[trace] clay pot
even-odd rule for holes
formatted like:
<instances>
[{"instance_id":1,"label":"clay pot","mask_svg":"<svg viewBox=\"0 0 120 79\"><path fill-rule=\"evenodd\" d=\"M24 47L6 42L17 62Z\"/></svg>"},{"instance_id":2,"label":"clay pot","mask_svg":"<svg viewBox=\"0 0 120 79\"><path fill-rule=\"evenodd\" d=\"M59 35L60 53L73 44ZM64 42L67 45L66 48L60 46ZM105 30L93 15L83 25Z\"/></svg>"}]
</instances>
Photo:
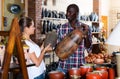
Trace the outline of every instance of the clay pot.
<instances>
[{"instance_id":1,"label":"clay pot","mask_svg":"<svg viewBox=\"0 0 120 79\"><path fill-rule=\"evenodd\" d=\"M86 79L102 79L100 75L99 74L99 73L94 72L90 72L86 74Z\"/></svg>"},{"instance_id":2,"label":"clay pot","mask_svg":"<svg viewBox=\"0 0 120 79\"><path fill-rule=\"evenodd\" d=\"M48 77L49 75L49 79L64 79L65 76L63 72L57 71L51 71L50 73L49 71Z\"/></svg>"},{"instance_id":3,"label":"clay pot","mask_svg":"<svg viewBox=\"0 0 120 79\"><path fill-rule=\"evenodd\" d=\"M46 36L45 41L44 39L44 44L45 48L48 44L51 44L51 47L54 48L57 42L57 34L55 30L52 31L47 33Z\"/></svg>"},{"instance_id":4,"label":"clay pot","mask_svg":"<svg viewBox=\"0 0 120 79\"><path fill-rule=\"evenodd\" d=\"M109 79L115 79L115 70L113 68L110 68L108 69Z\"/></svg>"},{"instance_id":5,"label":"clay pot","mask_svg":"<svg viewBox=\"0 0 120 79\"><path fill-rule=\"evenodd\" d=\"M90 21L94 21L97 22L98 20L98 15L94 12L93 12L89 15Z\"/></svg>"},{"instance_id":6,"label":"clay pot","mask_svg":"<svg viewBox=\"0 0 120 79\"><path fill-rule=\"evenodd\" d=\"M103 79L108 79L108 72L103 70L97 70L92 72L98 73L101 77Z\"/></svg>"},{"instance_id":7,"label":"clay pot","mask_svg":"<svg viewBox=\"0 0 120 79\"><path fill-rule=\"evenodd\" d=\"M108 72L107 67L103 66L99 67L96 67L96 70L101 71L103 78L104 79L108 79Z\"/></svg>"},{"instance_id":8,"label":"clay pot","mask_svg":"<svg viewBox=\"0 0 120 79\"><path fill-rule=\"evenodd\" d=\"M107 71L107 67L102 66L100 67L96 67L96 70L102 70Z\"/></svg>"},{"instance_id":9,"label":"clay pot","mask_svg":"<svg viewBox=\"0 0 120 79\"><path fill-rule=\"evenodd\" d=\"M79 30L75 30L73 31L66 36L64 38L57 46L55 50L57 56L62 60L66 59L67 58L73 53L75 52L73 51L76 51L83 38L83 32ZM63 46L64 46L64 47L63 48Z\"/></svg>"},{"instance_id":10,"label":"clay pot","mask_svg":"<svg viewBox=\"0 0 120 79\"><path fill-rule=\"evenodd\" d=\"M81 74L81 76L85 76L86 74L87 73L93 71L93 68L90 66L80 66Z\"/></svg>"},{"instance_id":11,"label":"clay pot","mask_svg":"<svg viewBox=\"0 0 120 79\"><path fill-rule=\"evenodd\" d=\"M73 79L71 78L80 79L81 75L80 74L81 70L80 72L80 68L72 68L68 70L69 75L71 79Z\"/></svg>"}]
</instances>

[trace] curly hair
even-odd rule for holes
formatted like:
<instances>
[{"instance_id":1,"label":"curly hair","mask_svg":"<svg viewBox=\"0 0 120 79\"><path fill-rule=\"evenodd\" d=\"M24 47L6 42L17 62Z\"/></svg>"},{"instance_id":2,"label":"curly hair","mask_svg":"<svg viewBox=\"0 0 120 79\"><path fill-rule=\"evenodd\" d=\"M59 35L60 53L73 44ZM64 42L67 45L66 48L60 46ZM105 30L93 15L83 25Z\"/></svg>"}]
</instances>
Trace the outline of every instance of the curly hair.
<instances>
[{"instance_id":1,"label":"curly hair","mask_svg":"<svg viewBox=\"0 0 120 79\"><path fill-rule=\"evenodd\" d=\"M70 4L67 8L67 10L72 7L73 8L75 8L76 12L79 13L79 7L75 4Z\"/></svg>"}]
</instances>

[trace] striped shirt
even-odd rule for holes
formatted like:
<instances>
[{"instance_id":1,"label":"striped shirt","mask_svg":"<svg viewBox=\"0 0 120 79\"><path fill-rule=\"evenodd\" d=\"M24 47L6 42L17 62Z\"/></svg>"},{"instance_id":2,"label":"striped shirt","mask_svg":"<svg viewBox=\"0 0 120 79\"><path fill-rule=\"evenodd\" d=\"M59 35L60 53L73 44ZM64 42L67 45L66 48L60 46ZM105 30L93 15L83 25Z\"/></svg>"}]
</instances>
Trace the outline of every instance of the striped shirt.
<instances>
[{"instance_id":1,"label":"striped shirt","mask_svg":"<svg viewBox=\"0 0 120 79\"><path fill-rule=\"evenodd\" d=\"M85 47L84 44L84 39L83 39L77 50L68 58L65 60L59 60L59 66L65 70L67 70L74 67L75 69L75 67L78 68L85 63L84 54ZM58 40L57 41L59 42L68 34L74 30L70 25L69 23L67 23L63 24L58 30L57 28ZM88 37L91 43L92 43L92 36L90 28L89 27L88 36ZM76 22L76 27L80 27L81 26L81 22L76 21L78 22ZM90 45L90 49L89 47L88 51L91 50L92 45L91 47ZM83 31L83 28L82 29Z\"/></svg>"}]
</instances>

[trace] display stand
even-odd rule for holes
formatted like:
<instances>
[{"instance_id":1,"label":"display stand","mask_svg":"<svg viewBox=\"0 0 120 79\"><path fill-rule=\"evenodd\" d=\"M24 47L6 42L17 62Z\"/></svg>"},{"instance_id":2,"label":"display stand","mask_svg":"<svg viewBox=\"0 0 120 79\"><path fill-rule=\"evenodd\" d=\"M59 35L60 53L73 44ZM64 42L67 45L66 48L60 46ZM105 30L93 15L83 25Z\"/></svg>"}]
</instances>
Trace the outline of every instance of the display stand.
<instances>
[{"instance_id":1,"label":"display stand","mask_svg":"<svg viewBox=\"0 0 120 79\"><path fill-rule=\"evenodd\" d=\"M17 56L19 60L21 71L22 69L23 79L28 79L27 69L26 66L25 59L23 51L22 42L21 44L20 28L18 24L18 19L16 18L14 18L12 22L10 31L8 32L4 31L0 31L0 36L8 36L9 37L8 40L8 45L7 43L6 48L4 58L3 64L1 69L0 70L1 71L0 75L0 79L8 79L9 65L10 67L11 56L12 56L15 44L16 44L18 52L17 50L17 55L19 56Z\"/></svg>"}]
</instances>

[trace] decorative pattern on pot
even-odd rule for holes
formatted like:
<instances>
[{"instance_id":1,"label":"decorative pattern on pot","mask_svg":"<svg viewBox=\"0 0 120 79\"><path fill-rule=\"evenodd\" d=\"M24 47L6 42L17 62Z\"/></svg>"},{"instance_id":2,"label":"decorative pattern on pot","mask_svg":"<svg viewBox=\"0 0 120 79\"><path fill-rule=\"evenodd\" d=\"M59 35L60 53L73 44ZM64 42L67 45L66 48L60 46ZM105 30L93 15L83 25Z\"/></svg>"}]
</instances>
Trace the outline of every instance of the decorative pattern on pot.
<instances>
[{"instance_id":1,"label":"decorative pattern on pot","mask_svg":"<svg viewBox=\"0 0 120 79\"><path fill-rule=\"evenodd\" d=\"M72 68L68 70L69 75L70 79L80 79L81 75L81 73L80 68Z\"/></svg>"}]
</instances>

